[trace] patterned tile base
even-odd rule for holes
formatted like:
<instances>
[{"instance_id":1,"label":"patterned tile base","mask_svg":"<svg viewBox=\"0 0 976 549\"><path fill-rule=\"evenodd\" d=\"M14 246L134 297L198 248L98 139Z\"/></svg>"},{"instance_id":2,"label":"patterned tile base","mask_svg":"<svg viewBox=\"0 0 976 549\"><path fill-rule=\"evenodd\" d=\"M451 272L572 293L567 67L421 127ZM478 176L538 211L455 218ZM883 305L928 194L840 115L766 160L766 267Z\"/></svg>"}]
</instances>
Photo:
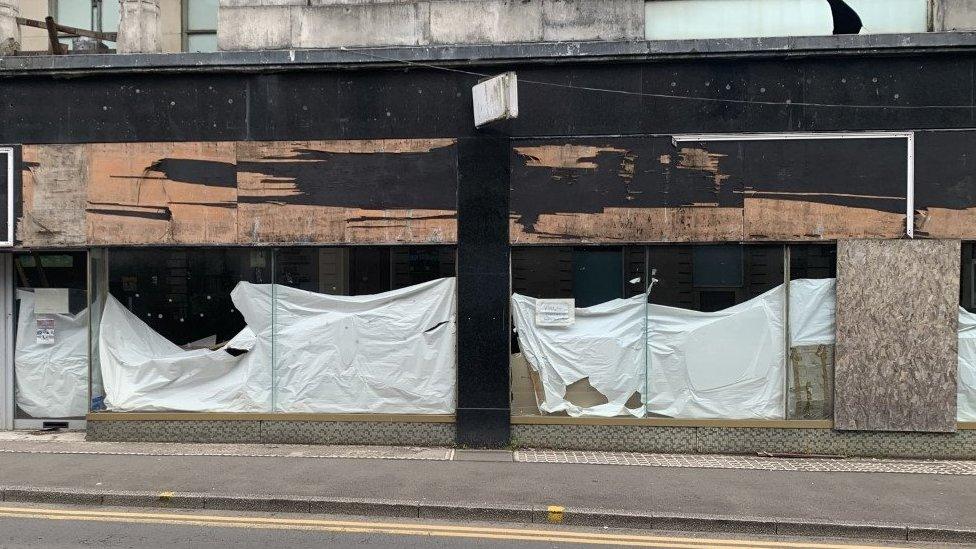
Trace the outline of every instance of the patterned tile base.
<instances>
[{"instance_id":1,"label":"patterned tile base","mask_svg":"<svg viewBox=\"0 0 976 549\"><path fill-rule=\"evenodd\" d=\"M841 455L846 456L945 459L976 459L976 430L961 430L952 434L885 432L848 432L820 429L673 427L580 425L512 425L513 442L519 447L657 453L732 454L785 453Z\"/></svg>"},{"instance_id":2,"label":"patterned tile base","mask_svg":"<svg viewBox=\"0 0 976 549\"><path fill-rule=\"evenodd\" d=\"M780 471L834 472L938 474L945 475L976 475L976 461L898 460L864 459L776 458L737 456L683 454L651 454L620 452L600 452L549 450L520 450L515 452L515 461L529 463L618 465L661 467L734 469Z\"/></svg>"},{"instance_id":3,"label":"patterned tile base","mask_svg":"<svg viewBox=\"0 0 976 549\"><path fill-rule=\"evenodd\" d=\"M454 423L386 422L318 422L284 421L90 421L87 426L87 441L148 442L237 443L364 445L411 446L453 446L455 442L455 427Z\"/></svg>"}]
</instances>

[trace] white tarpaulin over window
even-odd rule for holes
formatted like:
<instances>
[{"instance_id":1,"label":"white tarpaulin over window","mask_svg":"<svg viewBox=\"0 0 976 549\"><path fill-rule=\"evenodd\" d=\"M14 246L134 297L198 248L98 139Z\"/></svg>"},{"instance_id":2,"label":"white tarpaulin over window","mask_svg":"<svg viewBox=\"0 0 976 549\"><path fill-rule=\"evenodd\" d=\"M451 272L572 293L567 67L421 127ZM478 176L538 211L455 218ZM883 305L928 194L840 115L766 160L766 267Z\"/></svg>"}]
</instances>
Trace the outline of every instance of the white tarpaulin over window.
<instances>
[{"instance_id":1,"label":"white tarpaulin over window","mask_svg":"<svg viewBox=\"0 0 976 549\"><path fill-rule=\"evenodd\" d=\"M455 339L456 282L454 278L445 278L405 288L366 296L341 296L320 294L282 286L274 287L275 412L430 414L449 414L455 411L456 364ZM231 294L234 302L256 334L259 346L268 342L272 332L270 308L272 286L240 283Z\"/></svg>"},{"instance_id":2,"label":"white tarpaulin over window","mask_svg":"<svg viewBox=\"0 0 976 549\"><path fill-rule=\"evenodd\" d=\"M611 301L597 306L576 309L576 322L570 327L542 327L534 325L536 299L516 294L512 297L513 315L521 349L531 368L539 374L545 399L538 406L545 413L565 412L572 417L589 416L644 415L644 409L629 409L623 404L637 391L644 393L645 359L647 363L646 413L678 418L783 419L786 349L784 313L785 287L781 285L755 298L722 311L707 313L658 305L645 305L642 296ZM790 282L791 336L795 345L831 344L834 338L834 279L804 280ZM565 399L567 386L585 379L608 399L606 404L582 408ZM645 357L644 334L646 329L648 342Z\"/></svg>"},{"instance_id":3,"label":"white tarpaulin over window","mask_svg":"<svg viewBox=\"0 0 976 549\"><path fill-rule=\"evenodd\" d=\"M331 296L280 286L239 283L231 295L235 306L243 315L248 327L219 349L185 350L162 337L110 296L106 302L99 335L99 352L108 409L118 411L148 411L398 413L454 413L455 404L455 280L448 278L371 296ZM247 351L235 357L226 350ZM272 367L272 336L276 364ZM272 407L272 386L276 394Z\"/></svg>"},{"instance_id":4,"label":"white tarpaulin over window","mask_svg":"<svg viewBox=\"0 0 976 549\"><path fill-rule=\"evenodd\" d=\"M784 419L785 352L784 287L780 286L755 298L721 311L708 313L649 304L649 323L648 412L673 418Z\"/></svg>"},{"instance_id":5,"label":"white tarpaulin over window","mask_svg":"<svg viewBox=\"0 0 976 549\"><path fill-rule=\"evenodd\" d=\"M255 344L253 332L246 328L220 349L184 350L153 330L112 296L108 296L104 307L99 335L99 349L106 408L111 411L266 412L271 410L271 383L270 354L253 353ZM249 351L234 357L227 349Z\"/></svg>"},{"instance_id":6,"label":"white tarpaulin over window","mask_svg":"<svg viewBox=\"0 0 976 549\"><path fill-rule=\"evenodd\" d=\"M976 421L976 314L971 313L960 307L959 314L958 339L958 350L959 356L958 360L957 411L957 420L969 422Z\"/></svg>"},{"instance_id":7,"label":"white tarpaulin over window","mask_svg":"<svg viewBox=\"0 0 976 549\"><path fill-rule=\"evenodd\" d=\"M591 307L575 309L575 322L569 326L535 326L537 299L517 294L512 294L513 315L521 349L529 365L539 376L543 388L544 400L538 404L541 411L548 413L566 412L571 417L609 417L619 415L643 416L643 407L628 409L625 404L635 392L644 393L644 351L645 309L643 296L629 299L618 299ZM607 403L583 408L565 399L567 387L587 377L591 386L607 398Z\"/></svg>"},{"instance_id":8,"label":"white tarpaulin over window","mask_svg":"<svg viewBox=\"0 0 976 549\"><path fill-rule=\"evenodd\" d=\"M84 416L88 409L88 308L77 314L48 314L42 315L53 327L53 337L46 341L39 341L34 292L17 290L16 295L20 302L18 319L15 358L16 404L26 413L35 418L66 418Z\"/></svg>"}]
</instances>

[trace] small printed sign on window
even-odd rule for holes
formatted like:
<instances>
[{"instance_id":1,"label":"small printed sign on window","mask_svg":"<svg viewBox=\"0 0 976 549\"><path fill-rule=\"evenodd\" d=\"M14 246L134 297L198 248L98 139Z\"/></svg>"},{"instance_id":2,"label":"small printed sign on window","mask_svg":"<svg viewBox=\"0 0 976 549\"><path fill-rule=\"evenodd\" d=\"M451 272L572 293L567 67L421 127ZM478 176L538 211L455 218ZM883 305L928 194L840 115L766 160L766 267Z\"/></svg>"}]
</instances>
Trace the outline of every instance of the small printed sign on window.
<instances>
[{"instance_id":1,"label":"small printed sign on window","mask_svg":"<svg viewBox=\"0 0 976 549\"><path fill-rule=\"evenodd\" d=\"M535 323L538 326L561 327L574 325L575 319L575 299L537 299Z\"/></svg>"}]
</instances>

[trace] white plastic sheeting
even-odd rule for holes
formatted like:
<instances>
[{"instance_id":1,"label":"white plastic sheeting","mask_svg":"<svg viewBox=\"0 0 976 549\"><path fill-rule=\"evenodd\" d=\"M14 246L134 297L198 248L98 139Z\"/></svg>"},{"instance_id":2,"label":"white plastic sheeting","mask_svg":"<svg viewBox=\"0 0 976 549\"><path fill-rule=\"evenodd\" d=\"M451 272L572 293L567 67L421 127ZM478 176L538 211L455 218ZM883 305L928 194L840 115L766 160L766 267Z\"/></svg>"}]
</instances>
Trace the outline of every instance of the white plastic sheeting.
<instances>
[{"instance_id":1,"label":"white plastic sheeting","mask_svg":"<svg viewBox=\"0 0 976 549\"><path fill-rule=\"evenodd\" d=\"M835 343L836 335L835 315L836 311L836 279L800 279L791 281L789 290L790 298L789 317L790 343L792 347L816 345L831 345Z\"/></svg>"},{"instance_id":2,"label":"white plastic sheeting","mask_svg":"<svg viewBox=\"0 0 976 549\"><path fill-rule=\"evenodd\" d=\"M563 327L535 326L536 298L512 294L513 315L521 349L530 367L539 374L543 390L544 400L538 403L540 410L547 413L565 412L572 417L607 417L627 414L639 417L645 414L643 407L628 409L625 404L635 392L644 393L644 352L645 308L643 297L615 300L591 307L576 309L574 325ZM567 386L588 377L590 385L606 397L608 403L587 407L581 407L565 399Z\"/></svg>"},{"instance_id":3,"label":"white plastic sheeting","mask_svg":"<svg viewBox=\"0 0 976 549\"><path fill-rule=\"evenodd\" d=\"M957 407L957 420L971 422L976 420L976 314L971 313L960 307L959 314L958 337L958 350L959 354L958 363Z\"/></svg>"},{"instance_id":4,"label":"white plastic sheeting","mask_svg":"<svg viewBox=\"0 0 976 549\"><path fill-rule=\"evenodd\" d=\"M649 354L647 413L677 418L782 419L784 415L785 354L784 287L780 286L753 299L721 311L708 313L649 304Z\"/></svg>"},{"instance_id":5,"label":"white plastic sheeting","mask_svg":"<svg viewBox=\"0 0 976 549\"><path fill-rule=\"evenodd\" d=\"M455 407L455 282L452 277L372 296L330 296L286 287L240 282L231 294L235 306L242 314L248 326L219 350L185 350L162 337L111 297L106 300L99 337L99 352L108 409L119 411L153 411L379 413L453 414ZM226 349L247 350L235 358Z\"/></svg>"},{"instance_id":6,"label":"white plastic sheeting","mask_svg":"<svg viewBox=\"0 0 976 549\"><path fill-rule=\"evenodd\" d=\"M153 330L112 296L108 296L104 306L99 334L99 356L105 394L105 407L112 411L253 412L271 411L271 386L270 353L263 356L250 352L235 357L225 349L254 350L254 335L247 327L219 350L184 350Z\"/></svg>"},{"instance_id":7,"label":"white plastic sheeting","mask_svg":"<svg viewBox=\"0 0 976 549\"><path fill-rule=\"evenodd\" d=\"M512 298L514 319L520 346L531 368L540 375L544 397L538 408L545 413L565 412L572 417L652 414L678 418L783 419L786 353L785 286L781 285L755 298L722 311L707 313L658 305L645 305L643 297L615 300L597 306L576 309L576 322L570 327L541 327L534 324L536 299L514 293ZM811 280L803 279L790 282L790 334L794 346L834 343L835 283L833 279ZM610 401L606 404L582 408L565 399L567 387L584 378ZM646 408L629 409L624 405L635 391L645 394ZM647 380L645 389L645 360L647 364Z\"/></svg>"},{"instance_id":8,"label":"white plastic sheeting","mask_svg":"<svg viewBox=\"0 0 976 549\"><path fill-rule=\"evenodd\" d=\"M88 408L88 308L76 314L58 314L44 315L55 319L55 340L46 344L37 342L36 331L35 297L32 291L16 290L16 297L20 301L17 331L15 358L16 404L26 413L35 418L66 418L84 416Z\"/></svg>"},{"instance_id":9,"label":"white plastic sheeting","mask_svg":"<svg viewBox=\"0 0 976 549\"><path fill-rule=\"evenodd\" d=\"M275 357L275 412L426 414L447 414L455 412L456 372L455 334L456 330L456 283L454 278L445 278L379 294L360 296L341 296L321 294L275 285L274 335ZM240 283L232 293L233 300L257 336L256 348L267 348L272 332L270 309L272 286Z\"/></svg>"}]
</instances>

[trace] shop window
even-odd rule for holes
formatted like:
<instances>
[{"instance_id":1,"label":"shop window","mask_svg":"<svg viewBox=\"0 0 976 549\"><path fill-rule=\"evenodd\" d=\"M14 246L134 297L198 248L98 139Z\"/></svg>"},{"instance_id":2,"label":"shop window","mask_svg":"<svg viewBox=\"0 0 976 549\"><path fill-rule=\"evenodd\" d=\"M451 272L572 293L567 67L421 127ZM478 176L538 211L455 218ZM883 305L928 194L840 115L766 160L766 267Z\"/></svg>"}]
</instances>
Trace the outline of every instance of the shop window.
<instances>
[{"instance_id":1,"label":"shop window","mask_svg":"<svg viewBox=\"0 0 976 549\"><path fill-rule=\"evenodd\" d=\"M829 417L833 362L833 278L836 251L833 245L723 244L569 248L565 247L517 247L512 250L513 313L512 370L513 415L627 416L715 419L821 419ZM582 270L589 271L587 277L579 277L581 250L585 251ZM799 360L789 373L792 354ZM788 343L795 334L798 345L794 348ZM575 298L575 303L554 300ZM785 273L793 265L797 272Z\"/></svg>"},{"instance_id":2,"label":"shop window","mask_svg":"<svg viewBox=\"0 0 976 549\"><path fill-rule=\"evenodd\" d=\"M93 409L115 411L378 413L453 413L455 397L455 315L454 248L432 247L353 247L258 249L232 248L117 249L92 251L93 309L98 313L93 322Z\"/></svg>"},{"instance_id":3,"label":"shop window","mask_svg":"<svg viewBox=\"0 0 976 549\"><path fill-rule=\"evenodd\" d=\"M916 33L928 31L928 0L845 0L847 6L833 6L826 0L650 0L645 3L645 36L650 40L698 39L752 37L803 36L842 34Z\"/></svg>"},{"instance_id":4,"label":"shop window","mask_svg":"<svg viewBox=\"0 0 976 549\"><path fill-rule=\"evenodd\" d=\"M87 270L84 252L35 252L14 254L14 341L15 425L19 421L22 427L43 427L45 422L83 418L88 408L89 391L88 360L88 341Z\"/></svg>"}]
</instances>

